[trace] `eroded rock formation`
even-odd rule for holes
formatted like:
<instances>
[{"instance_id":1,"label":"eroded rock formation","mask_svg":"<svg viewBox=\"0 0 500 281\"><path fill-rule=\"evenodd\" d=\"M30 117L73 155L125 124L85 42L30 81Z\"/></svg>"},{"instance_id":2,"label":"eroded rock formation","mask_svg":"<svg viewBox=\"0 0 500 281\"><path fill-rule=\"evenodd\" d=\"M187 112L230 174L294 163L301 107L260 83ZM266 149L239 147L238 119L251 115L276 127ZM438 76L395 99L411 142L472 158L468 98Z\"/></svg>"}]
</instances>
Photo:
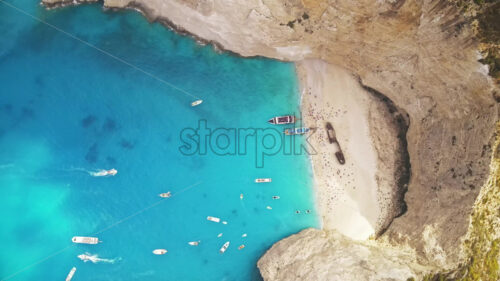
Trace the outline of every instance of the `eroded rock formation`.
<instances>
[{"instance_id":1,"label":"eroded rock formation","mask_svg":"<svg viewBox=\"0 0 500 281\"><path fill-rule=\"evenodd\" d=\"M259 260L258 265L264 280L284 280L291 281L314 280L330 281L339 280L371 280L375 281L386 280L405 280L410 277L419 275L430 269L420 266L414 259L414 255L410 252L406 252L400 249L395 249L389 246L381 247L372 241L354 241L334 231L311 229L306 229L275 244L264 257Z\"/></svg>"}]
</instances>

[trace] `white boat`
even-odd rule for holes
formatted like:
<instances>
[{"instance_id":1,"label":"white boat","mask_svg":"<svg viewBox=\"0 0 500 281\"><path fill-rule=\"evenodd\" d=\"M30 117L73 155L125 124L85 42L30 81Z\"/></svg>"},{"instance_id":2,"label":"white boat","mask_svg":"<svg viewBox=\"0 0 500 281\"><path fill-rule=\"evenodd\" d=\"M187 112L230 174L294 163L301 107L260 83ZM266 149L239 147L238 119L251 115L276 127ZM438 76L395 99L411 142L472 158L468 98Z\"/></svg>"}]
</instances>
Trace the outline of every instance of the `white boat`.
<instances>
[{"instance_id":1,"label":"white boat","mask_svg":"<svg viewBox=\"0 0 500 281\"><path fill-rule=\"evenodd\" d=\"M204 100L198 99L200 100L193 101L191 104L191 106L194 106L192 107L200 105L203 101Z\"/></svg>"},{"instance_id":2,"label":"white boat","mask_svg":"<svg viewBox=\"0 0 500 281\"><path fill-rule=\"evenodd\" d=\"M165 249L155 249L154 251L153 249L153 254L158 255L163 255L167 253L168 251Z\"/></svg>"},{"instance_id":3,"label":"white boat","mask_svg":"<svg viewBox=\"0 0 500 281\"><path fill-rule=\"evenodd\" d=\"M158 197L167 198L171 197L171 192L170 191L166 193L162 193L158 195L160 196Z\"/></svg>"},{"instance_id":4,"label":"white boat","mask_svg":"<svg viewBox=\"0 0 500 281\"><path fill-rule=\"evenodd\" d=\"M117 170L115 169L111 169L109 170L99 170L96 172L90 172L91 175L95 177L111 176L115 176L117 174Z\"/></svg>"},{"instance_id":5,"label":"white boat","mask_svg":"<svg viewBox=\"0 0 500 281\"><path fill-rule=\"evenodd\" d=\"M255 183L265 183L272 182L272 179L270 178L257 178L256 180L255 178Z\"/></svg>"},{"instance_id":6,"label":"white boat","mask_svg":"<svg viewBox=\"0 0 500 281\"><path fill-rule=\"evenodd\" d=\"M247 235L245 232L243 235L242 233L242 236L243 238L248 236Z\"/></svg>"},{"instance_id":7,"label":"white boat","mask_svg":"<svg viewBox=\"0 0 500 281\"><path fill-rule=\"evenodd\" d=\"M222 221L222 224L227 225L228 224L227 221Z\"/></svg>"},{"instance_id":8,"label":"white boat","mask_svg":"<svg viewBox=\"0 0 500 281\"><path fill-rule=\"evenodd\" d=\"M100 242L98 238L94 237L86 237L76 236L72 237L72 243L85 244L97 244Z\"/></svg>"},{"instance_id":9,"label":"white boat","mask_svg":"<svg viewBox=\"0 0 500 281\"><path fill-rule=\"evenodd\" d=\"M267 206L266 205L266 209L271 210L272 208L273 207Z\"/></svg>"},{"instance_id":10,"label":"white boat","mask_svg":"<svg viewBox=\"0 0 500 281\"><path fill-rule=\"evenodd\" d=\"M240 199L241 201L244 197L243 194L240 194Z\"/></svg>"},{"instance_id":11,"label":"white boat","mask_svg":"<svg viewBox=\"0 0 500 281\"><path fill-rule=\"evenodd\" d=\"M201 241L192 241L187 243L190 245L193 246L198 246Z\"/></svg>"},{"instance_id":12,"label":"white boat","mask_svg":"<svg viewBox=\"0 0 500 281\"><path fill-rule=\"evenodd\" d=\"M221 254L225 252L229 246L230 242L228 241L225 243L224 244L220 249L220 252Z\"/></svg>"},{"instance_id":13,"label":"white boat","mask_svg":"<svg viewBox=\"0 0 500 281\"><path fill-rule=\"evenodd\" d=\"M273 195L272 199L276 200L281 198L278 196L274 196Z\"/></svg>"},{"instance_id":14,"label":"white boat","mask_svg":"<svg viewBox=\"0 0 500 281\"><path fill-rule=\"evenodd\" d=\"M76 267L73 267L70 271L65 280L66 281L70 281L73 277L76 271Z\"/></svg>"},{"instance_id":15,"label":"white boat","mask_svg":"<svg viewBox=\"0 0 500 281\"><path fill-rule=\"evenodd\" d=\"M218 238L222 237L223 233L219 233L217 236Z\"/></svg>"},{"instance_id":16,"label":"white boat","mask_svg":"<svg viewBox=\"0 0 500 281\"><path fill-rule=\"evenodd\" d=\"M207 216L207 220L218 223L220 222L220 218L209 216Z\"/></svg>"},{"instance_id":17,"label":"white boat","mask_svg":"<svg viewBox=\"0 0 500 281\"><path fill-rule=\"evenodd\" d=\"M245 248L245 245L243 244L239 246L238 249L239 250L243 250L241 249Z\"/></svg>"}]
</instances>

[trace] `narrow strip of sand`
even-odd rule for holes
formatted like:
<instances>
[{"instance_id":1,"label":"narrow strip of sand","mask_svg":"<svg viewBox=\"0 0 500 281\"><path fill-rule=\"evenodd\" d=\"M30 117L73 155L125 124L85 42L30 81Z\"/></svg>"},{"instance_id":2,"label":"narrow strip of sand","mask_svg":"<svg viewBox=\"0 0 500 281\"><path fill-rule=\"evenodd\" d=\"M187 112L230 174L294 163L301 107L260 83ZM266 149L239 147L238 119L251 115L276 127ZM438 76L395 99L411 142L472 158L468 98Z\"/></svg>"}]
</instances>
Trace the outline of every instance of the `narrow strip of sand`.
<instances>
[{"instance_id":1,"label":"narrow strip of sand","mask_svg":"<svg viewBox=\"0 0 500 281\"><path fill-rule=\"evenodd\" d=\"M377 156L369 130L369 115L370 95L359 85L359 81L342 69L328 64L320 60L304 60L296 64L297 72L300 80L302 100L302 117L305 126L317 128L316 132L309 138L309 142L317 153L311 156L314 173L314 182L317 203L322 219L322 225L324 229L335 229L353 239L366 239L375 233L380 214L380 208L377 198L377 183L376 179L377 165ZM334 154L334 146L329 143L325 127L326 122L330 122L334 127L336 135L345 157L346 163L341 166Z\"/></svg>"}]
</instances>

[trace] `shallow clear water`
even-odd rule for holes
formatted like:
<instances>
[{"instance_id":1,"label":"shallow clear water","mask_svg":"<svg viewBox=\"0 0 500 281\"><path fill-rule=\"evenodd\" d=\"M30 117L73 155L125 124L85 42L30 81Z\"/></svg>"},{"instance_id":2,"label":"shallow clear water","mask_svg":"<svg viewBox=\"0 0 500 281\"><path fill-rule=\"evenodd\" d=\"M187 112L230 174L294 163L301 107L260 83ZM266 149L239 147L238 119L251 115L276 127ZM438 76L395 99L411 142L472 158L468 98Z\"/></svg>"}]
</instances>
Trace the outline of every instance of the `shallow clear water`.
<instances>
[{"instance_id":1,"label":"shallow clear water","mask_svg":"<svg viewBox=\"0 0 500 281\"><path fill-rule=\"evenodd\" d=\"M105 12L96 4L47 11L34 0L9 1L15 6L137 66L153 75L204 99L204 104L194 108L189 105L194 99L147 75L29 17L0 2L0 223L0 280L63 280L73 265L78 268L73 280L258 280L257 260L274 242L301 229L318 225L312 193L310 167L306 156L278 154L265 158L264 168L256 168L254 152L263 145L248 145L248 155L222 156L209 152L205 155L184 156L178 149L183 144L179 136L182 129L197 126L199 120L206 120L209 128L267 128L266 120L274 115L298 112L298 91L293 65L260 58L245 59L226 54L216 54L211 47L197 45L192 39L179 36L157 24L150 24L136 12ZM98 245L74 245L70 240L73 235L95 235L105 242ZM76 257L86 251L102 258L116 259L115 263L84 263ZM115 168L119 171L115 177L91 177L88 171ZM255 177L273 177L271 184L253 184ZM206 221L208 214L228 221L227 225ZM168 249L167 255L155 256L150 252L158 247ZM156 195L170 190L175 196L163 201ZM219 249L226 240L232 243L225 254L220 254ZM187 241L202 240L199 247L188 246ZM272 200L272 195L279 195L281 200ZM241 244L247 245L242 251L236 248ZM303 212L307 209L313 211L308 215ZM299 216L294 210L303 210Z\"/></svg>"}]
</instances>

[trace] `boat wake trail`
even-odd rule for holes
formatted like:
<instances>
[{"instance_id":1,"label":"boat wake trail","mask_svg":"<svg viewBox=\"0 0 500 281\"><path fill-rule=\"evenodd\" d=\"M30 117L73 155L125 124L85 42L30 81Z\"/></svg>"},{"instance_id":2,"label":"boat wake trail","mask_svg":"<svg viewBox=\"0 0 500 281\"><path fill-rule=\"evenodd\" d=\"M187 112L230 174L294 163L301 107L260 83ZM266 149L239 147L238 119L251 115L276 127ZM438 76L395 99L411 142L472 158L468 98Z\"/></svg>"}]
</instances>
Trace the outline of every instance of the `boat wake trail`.
<instances>
[{"instance_id":1,"label":"boat wake trail","mask_svg":"<svg viewBox=\"0 0 500 281\"><path fill-rule=\"evenodd\" d=\"M97 171L88 171L89 174L94 177L112 176L116 175L117 174L117 170L115 169L105 170L101 169Z\"/></svg>"},{"instance_id":2,"label":"boat wake trail","mask_svg":"<svg viewBox=\"0 0 500 281\"><path fill-rule=\"evenodd\" d=\"M106 169L89 170L84 168L72 167L68 169L63 169L63 171L70 172L75 172L73 171L82 172L88 174L91 176L96 177L100 177L113 176L117 174L119 172L115 169L105 170Z\"/></svg>"},{"instance_id":3,"label":"boat wake trail","mask_svg":"<svg viewBox=\"0 0 500 281\"><path fill-rule=\"evenodd\" d=\"M116 258L112 259L99 258L98 255L93 255L87 252L84 254L78 255L77 257L83 261L86 262L90 261L93 263L110 263L112 264L116 262L121 260L121 257Z\"/></svg>"}]
</instances>

